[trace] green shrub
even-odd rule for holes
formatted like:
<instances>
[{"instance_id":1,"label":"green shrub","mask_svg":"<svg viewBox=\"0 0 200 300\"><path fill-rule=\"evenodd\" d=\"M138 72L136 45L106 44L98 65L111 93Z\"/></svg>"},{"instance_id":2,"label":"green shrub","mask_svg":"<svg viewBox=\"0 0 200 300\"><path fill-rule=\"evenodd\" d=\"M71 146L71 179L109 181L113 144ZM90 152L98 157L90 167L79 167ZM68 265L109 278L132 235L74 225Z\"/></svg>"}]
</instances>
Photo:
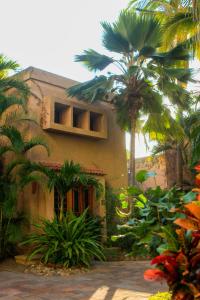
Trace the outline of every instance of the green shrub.
<instances>
[{"instance_id":1,"label":"green shrub","mask_svg":"<svg viewBox=\"0 0 200 300\"><path fill-rule=\"evenodd\" d=\"M174 228L173 222L177 215L170 210L177 208L182 208L183 204L188 200L186 196L180 189L174 187L168 190L162 189L160 187L150 188L145 191L133 186L123 190L120 194L119 197L121 201L121 208L117 209L119 216L126 221L122 224L117 225L118 230L118 234L112 236L112 241L113 241L131 256L138 257L152 257L158 254L160 244L163 249L163 230L171 231L171 227Z\"/></svg>"},{"instance_id":2,"label":"green shrub","mask_svg":"<svg viewBox=\"0 0 200 300\"><path fill-rule=\"evenodd\" d=\"M154 295L150 296L149 300L169 300L173 299L170 297L172 297L170 293L168 292L164 292L162 293L158 293Z\"/></svg>"},{"instance_id":3,"label":"green shrub","mask_svg":"<svg viewBox=\"0 0 200 300\"><path fill-rule=\"evenodd\" d=\"M94 258L101 260L104 260L103 250L99 241L100 237L100 231L95 218L88 217L86 209L85 212L80 216L76 216L72 214L69 214L61 220L55 219L53 221L47 220L42 220L42 223L34 226L40 231L30 235L26 241L21 244L31 244L32 249L28 259L32 259L35 255L41 255L41 261L45 263L52 263L67 266L65 267L80 266L89 266Z\"/></svg>"}]
</instances>

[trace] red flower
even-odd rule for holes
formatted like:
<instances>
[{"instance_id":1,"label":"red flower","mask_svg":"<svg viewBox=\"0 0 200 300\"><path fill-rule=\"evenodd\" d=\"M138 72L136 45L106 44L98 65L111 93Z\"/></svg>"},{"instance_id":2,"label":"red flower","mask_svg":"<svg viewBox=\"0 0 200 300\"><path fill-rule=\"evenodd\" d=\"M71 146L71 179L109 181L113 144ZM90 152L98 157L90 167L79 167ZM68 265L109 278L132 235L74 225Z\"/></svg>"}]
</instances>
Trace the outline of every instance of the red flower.
<instances>
[{"instance_id":1,"label":"red flower","mask_svg":"<svg viewBox=\"0 0 200 300\"><path fill-rule=\"evenodd\" d=\"M199 164L193 168L195 169L195 170L200 173L200 164Z\"/></svg>"},{"instance_id":2,"label":"red flower","mask_svg":"<svg viewBox=\"0 0 200 300\"><path fill-rule=\"evenodd\" d=\"M150 270L146 270L144 273L144 279L147 281L162 281L166 279L165 273L162 271L158 269L148 269Z\"/></svg>"},{"instance_id":3,"label":"red flower","mask_svg":"<svg viewBox=\"0 0 200 300\"><path fill-rule=\"evenodd\" d=\"M167 264L169 263L173 265L175 268L177 265L176 260L173 256L165 255L160 255L156 257L151 261L152 266L154 264L161 264L165 265L167 262Z\"/></svg>"},{"instance_id":4,"label":"red flower","mask_svg":"<svg viewBox=\"0 0 200 300\"><path fill-rule=\"evenodd\" d=\"M200 238L200 232L193 232L192 235L193 237Z\"/></svg>"}]
</instances>

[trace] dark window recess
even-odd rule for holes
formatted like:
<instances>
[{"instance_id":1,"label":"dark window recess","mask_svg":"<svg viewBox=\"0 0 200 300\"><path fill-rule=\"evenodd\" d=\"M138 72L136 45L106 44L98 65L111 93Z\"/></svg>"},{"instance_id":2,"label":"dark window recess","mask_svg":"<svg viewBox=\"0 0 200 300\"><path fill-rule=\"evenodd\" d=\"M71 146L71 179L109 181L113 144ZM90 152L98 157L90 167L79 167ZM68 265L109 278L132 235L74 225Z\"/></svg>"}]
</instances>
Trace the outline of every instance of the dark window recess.
<instances>
[{"instance_id":1,"label":"dark window recess","mask_svg":"<svg viewBox=\"0 0 200 300\"><path fill-rule=\"evenodd\" d=\"M80 194L78 189L75 189L73 192L73 200L74 198L73 205L73 211L75 214L79 214L80 212Z\"/></svg>"},{"instance_id":2,"label":"dark window recess","mask_svg":"<svg viewBox=\"0 0 200 300\"><path fill-rule=\"evenodd\" d=\"M77 108L73 108L73 127L80 128L84 128L84 118L85 110L84 110Z\"/></svg>"},{"instance_id":3,"label":"dark window recess","mask_svg":"<svg viewBox=\"0 0 200 300\"><path fill-rule=\"evenodd\" d=\"M56 188L54 188L54 211L57 217L58 215L59 217L60 207L60 200L58 192ZM67 209L67 196L66 199L64 201L64 215L66 215Z\"/></svg>"},{"instance_id":4,"label":"dark window recess","mask_svg":"<svg viewBox=\"0 0 200 300\"><path fill-rule=\"evenodd\" d=\"M92 112L90 112L90 130L92 131L96 131L100 132L101 131L102 115L98 113Z\"/></svg>"},{"instance_id":5,"label":"dark window recess","mask_svg":"<svg viewBox=\"0 0 200 300\"><path fill-rule=\"evenodd\" d=\"M66 121L66 114L67 106L59 103L55 103L54 112L54 122L58 124L62 124L65 125Z\"/></svg>"}]
</instances>

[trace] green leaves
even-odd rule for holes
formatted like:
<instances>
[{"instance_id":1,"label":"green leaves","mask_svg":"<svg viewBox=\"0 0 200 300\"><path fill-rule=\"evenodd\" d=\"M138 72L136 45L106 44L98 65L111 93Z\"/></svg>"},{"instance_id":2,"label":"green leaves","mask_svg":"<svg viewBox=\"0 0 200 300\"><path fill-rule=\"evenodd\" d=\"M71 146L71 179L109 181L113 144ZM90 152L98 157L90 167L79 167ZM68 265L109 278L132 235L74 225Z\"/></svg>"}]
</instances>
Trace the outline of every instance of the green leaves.
<instances>
[{"instance_id":1,"label":"green leaves","mask_svg":"<svg viewBox=\"0 0 200 300\"><path fill-rule=\"evenodd\" d=\"M87 50L86 49L82 55L76 55L75 57L75 61L77 62L81 62L91 71L101 71L105 69L108 65L114 62L115 61L111 58L105 55L100 54L97 52L91 49Z\"/></svg>"},{"instance_id":2,"label":"green leaves","mask_svg":"<svg viewBox=\"0 0 200 300\"><path fill-rule=\"evenodd\" d=\"M195 200L196 199L196 195L197 193L191 191L189 192L185 195L184 194L183 199L184 203L190 203L190 202Z\"/></svg>"},{"instance_id":3,"label":"green leaves","mask_svg":"<svg viewBox=\"0 0 200 300\"><path fill-rule=\"evenodd\" d=\"M92 102L99 100L106 100L106 98L110 92L112 88L114 83L114 79L112 76L108 78L106 76L100 75L102 76L96 76L95 78L84 83L78 84L67 89L67 94L72 97L77 97L78 99L87 101Z\"/></svg>"},{"instance_id":4,"label":"green leaves","mask_svg":"<svg viewBox=\"0 0 200 300\"><path fill-rule=\"evenodd\" d=\"M148 178L153 177L157 176L156 175L156 173L152 171L142 170L141 170L137 172L136 176L136 180L141 183L145 182Z\"/></svg>"},{"instance_id":5,"label":"green leaves","mask_svg":"<svg viewBox=\"0 0 200 300\"><path fill-rule=\"evenodd\" d=\"M31 259L37 254L41 255L41 260L45 263L49 263L61 264L66 267L79 266L89 266L94 258L100 260L104 260L103 249L99 241L100 235L100 228L96 219L87 217L87 209L81 216L77 217L70 213L59 222L56 218L52 221L48 220L42 220L42 223L36 225L37 229L37 233L31 234L23 244L30 244L33 248L28 258Z\"/></svg>"}]
</instances>

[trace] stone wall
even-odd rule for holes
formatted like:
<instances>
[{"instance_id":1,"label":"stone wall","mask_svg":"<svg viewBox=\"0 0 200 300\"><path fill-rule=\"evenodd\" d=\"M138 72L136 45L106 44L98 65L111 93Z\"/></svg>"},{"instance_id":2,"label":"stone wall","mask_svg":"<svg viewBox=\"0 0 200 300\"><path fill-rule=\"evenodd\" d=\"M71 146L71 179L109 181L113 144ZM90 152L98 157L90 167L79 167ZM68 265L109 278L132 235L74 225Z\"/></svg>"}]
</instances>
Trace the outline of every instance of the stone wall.
<instances>
[{"instance_id":1,"label":"stone wall","mask_svg":"<svg viewBox=\"0 0 200 300\"><path fill-rule=\"evenodd\" d=\"M136 172L141 171L139 170L144 170L153 171L157 173L156 177L149 178L147 181L142 184L143 188L146 189L150 187L155 187L159 185L162 188L166 188L167 186L166 166L166 160L164 155L161 155L154 158L150 157L137 158L136 161Z\"/></svg>"}]
</instances>

